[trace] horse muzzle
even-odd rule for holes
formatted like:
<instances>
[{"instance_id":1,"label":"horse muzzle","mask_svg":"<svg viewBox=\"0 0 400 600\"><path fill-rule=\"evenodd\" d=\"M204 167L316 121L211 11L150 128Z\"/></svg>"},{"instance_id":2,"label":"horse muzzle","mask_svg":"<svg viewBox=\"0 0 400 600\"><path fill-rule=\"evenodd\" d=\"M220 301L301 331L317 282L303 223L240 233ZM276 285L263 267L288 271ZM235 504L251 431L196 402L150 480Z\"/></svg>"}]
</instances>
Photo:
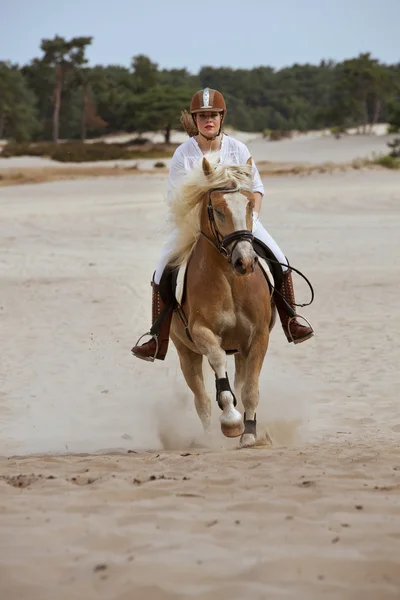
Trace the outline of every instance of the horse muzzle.
<instances>
[{"instance_id":1,"label":"horse muzzle","mask_svg":"<svg viewBox=\"0 0 400 600\"><path fill-rule=\"evenodd\" d=\"M251 244L242 242L242 243L236 245L231 257L231 262L233 269L236 274L241 276L248 275L254 272L258 261L258 257L253 248Z\"/></svg>"}]
</instances>

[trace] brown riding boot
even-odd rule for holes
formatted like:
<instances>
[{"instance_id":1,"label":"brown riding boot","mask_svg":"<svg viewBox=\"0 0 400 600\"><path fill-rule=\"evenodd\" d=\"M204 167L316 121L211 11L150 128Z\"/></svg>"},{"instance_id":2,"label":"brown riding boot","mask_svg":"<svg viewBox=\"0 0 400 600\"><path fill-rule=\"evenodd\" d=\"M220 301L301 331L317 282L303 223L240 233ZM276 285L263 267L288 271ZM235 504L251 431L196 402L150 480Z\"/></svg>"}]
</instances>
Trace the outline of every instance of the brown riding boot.
<instances>
[{"instance_id":1,"label":"brown riding boot","mask_svg":"<svg viewBox=\"0 0 400 600\"><path fill-rule=\"evenodd\" d=\"M279 292L289 305L292 310L293 317L289 315L290 310L281 299L278 294L275 299L278 312L284 332L289 343L293 342L295 344L303 342L311 338L314 334L312 327L303 325L297 321L295 309L295 298L291 270L289 266L289 269L283 273L283 282Z\"/></svg>"},{"instance_id":2,"label":"brown riding boot","mask_svg":"<svg viewBox=\"0 0 400 600\"><path fill-rule=\"evenodd\" d=\"M172 305L165 305L161 297L159 286L152 281L152 327L150 332L141 336L136 344L131 350L134 356L143 360L154 362L155 359L164 360L167 352L169 341L169 334L172 317ZM147 342L139 346L138 343L145 335L152 335L151 339Z\"/></svg>"}]
</instances>

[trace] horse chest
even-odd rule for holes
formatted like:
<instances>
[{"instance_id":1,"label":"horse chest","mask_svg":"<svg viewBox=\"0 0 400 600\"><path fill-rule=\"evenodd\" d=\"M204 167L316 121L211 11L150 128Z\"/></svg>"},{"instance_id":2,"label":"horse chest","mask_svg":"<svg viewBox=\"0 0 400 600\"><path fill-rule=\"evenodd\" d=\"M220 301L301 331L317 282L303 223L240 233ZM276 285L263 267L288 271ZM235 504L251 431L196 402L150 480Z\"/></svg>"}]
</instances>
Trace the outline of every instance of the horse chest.
<instances>
[{"instance_id":1,"label":"horse chest","mask_svg":"<svg viewBox=\"0 0 400 600\"><path fill-rule=\"evenodd\" d=\"M230 309L222 310L216 314L215 327L217 331L218 329L221 336L225 335L232 336L245 334L250 335L253 329L253 326L250 320L244 311L239 308L234 309L233 307Z\"/></svg>"},{"instance_id":2,"label":"horse chest","mask_svg":"<svg viewBox=\"0 0 400 600\"><path fill-rule=\"evenodd\" d=\"M231 330L235 328L237 324L237 316L234 311L230 310L222 310L217 313L215 321L218 328L221 331Z\"/></svg>"}]
</instances>

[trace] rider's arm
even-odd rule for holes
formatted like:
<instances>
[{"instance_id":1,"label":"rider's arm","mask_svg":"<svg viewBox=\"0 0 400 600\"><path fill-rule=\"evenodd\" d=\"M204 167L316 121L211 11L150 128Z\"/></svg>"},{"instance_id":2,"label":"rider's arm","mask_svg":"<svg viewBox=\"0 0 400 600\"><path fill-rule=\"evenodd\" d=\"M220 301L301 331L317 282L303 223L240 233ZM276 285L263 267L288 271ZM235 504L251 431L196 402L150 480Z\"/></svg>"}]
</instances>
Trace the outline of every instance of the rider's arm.
<instances>
[{"instance_id":1,"label":"rider's arm","mask_svg":"<svg viewBox=\"0 0 400 600\"><path fill-rule=\"evenodd\" d=\"M253 157L252 156L252 161L253 181L252 190L254 194L255 205L253 213L253 231L256 228L262 204L264 193L264 187L258 170ZM243 155L241 159L241 163L245 164L248 159L251 155L246 145L243 143L242 148Z\"/></svg>"},{"instance_id":2,"label":"rider's arm","mask_svg":"<svg viewBox=\"0 0 400 600\"><path fill-rule=\"evenodd\" d=\"M263 196L260 192L254 192L254 199L255 201L254 212L257 213L257 218L261 208Z\"/></svg>"},{"instance_id":3,"label":"rider's arm","mask_svg":"<svg viewBox=\"0 0 400 600\"><path fill-rule=\"evenodd\" d=\"M171 162L169 172L167 188L167 198L168 204L171 204L172 199L181 179L186 173L183 154L179 147L174 153Z\"/></svg>"}]
</instances>

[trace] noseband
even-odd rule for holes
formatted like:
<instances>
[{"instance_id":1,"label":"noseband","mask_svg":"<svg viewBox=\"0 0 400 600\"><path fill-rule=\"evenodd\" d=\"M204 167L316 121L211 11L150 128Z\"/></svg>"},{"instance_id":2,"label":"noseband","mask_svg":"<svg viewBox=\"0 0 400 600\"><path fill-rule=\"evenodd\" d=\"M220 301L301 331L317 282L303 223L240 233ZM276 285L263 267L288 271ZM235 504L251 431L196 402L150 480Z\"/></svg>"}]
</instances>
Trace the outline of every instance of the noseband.
<instances>
[{"instance_id":1,"label":"noseband","mask_svg":"<svg viewBox=\"0 0 400 600\"><path fill-rule=\"evenodd\" d=\"M209 224L212 232L216 240L215 244L204 232L200 232L203 237L226 258L231 262L232 254L237 244L242 241L246 241L252 244L254 239L252 232L248 230L239 230L227 235L228 236L223 237L218 230L215 220L211 198L212 192L217 191L228 193L234 193L240 190L239 186L238 188L213 188L208 191L208 203L207 207Z\"/></svg>"}]
</instances>

